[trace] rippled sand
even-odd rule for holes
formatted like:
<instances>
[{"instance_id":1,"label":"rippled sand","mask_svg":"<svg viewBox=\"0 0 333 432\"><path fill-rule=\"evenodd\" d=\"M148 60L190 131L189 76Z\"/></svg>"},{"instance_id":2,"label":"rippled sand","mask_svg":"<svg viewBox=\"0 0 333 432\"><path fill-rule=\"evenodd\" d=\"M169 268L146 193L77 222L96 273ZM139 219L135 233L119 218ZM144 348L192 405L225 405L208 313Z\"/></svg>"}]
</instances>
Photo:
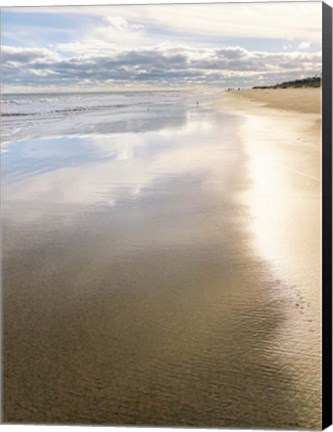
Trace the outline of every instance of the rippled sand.
<instances>
[{"instance_id":1,"label":"rippled sand","mask_svg":"<svg viewBox=\"0 0 333 432\"><path fill-rule=\"evenodd\" d=\"M53 170L42 170L39 163L29 174L17 168L15 175L4 184L4 254L3 258L4 364L4 421L10 422L47 423L177 425L274 428L319 428L321 408L320 392L320 186L317 162L313 162L319 147L319 136L308 137L302 115L295 115L284 130L286 140L282 147L272 134L274 128L281 134L282 116L272 110L258 114L229 109L230 96L226 97L218 111L193 110L176 126L164 126L138 134L127 133L78 140L78 149L93 162L69 163ZM42 139L24 143L34 151L57 150L59 143ZM295 146L298 136L303 140L301 148Z\"/></svg>"}]
</instances>

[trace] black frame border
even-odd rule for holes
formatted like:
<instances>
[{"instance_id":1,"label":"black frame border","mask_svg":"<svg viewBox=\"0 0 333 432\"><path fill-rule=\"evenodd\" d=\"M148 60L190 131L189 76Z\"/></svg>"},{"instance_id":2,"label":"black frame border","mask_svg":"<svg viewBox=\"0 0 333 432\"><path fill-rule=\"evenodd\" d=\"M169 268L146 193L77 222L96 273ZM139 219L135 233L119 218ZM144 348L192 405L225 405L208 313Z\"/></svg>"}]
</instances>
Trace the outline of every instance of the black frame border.
<instances>
[{"instance_id":1,"label":"black frame border","mask_svg":"<svg viewBox=\"0 0 333 432\"><path fill-rule=\"evenodd\" d=\"M332 7L323 1L322 6L322 429L329 427L332 423Z\"/></svg>"}]
</instances>

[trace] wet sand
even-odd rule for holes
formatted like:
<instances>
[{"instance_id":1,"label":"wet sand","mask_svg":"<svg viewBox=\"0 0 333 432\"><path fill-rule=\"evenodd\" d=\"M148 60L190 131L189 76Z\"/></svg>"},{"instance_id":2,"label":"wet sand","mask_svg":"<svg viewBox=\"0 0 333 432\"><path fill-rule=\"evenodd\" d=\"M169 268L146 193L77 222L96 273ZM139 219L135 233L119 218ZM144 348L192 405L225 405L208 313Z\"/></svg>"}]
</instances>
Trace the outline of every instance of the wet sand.
<instances>
[{"instance_id":1,"label":"wet sand","mask_svg":"<svg viewBox=\"0 0 333 432\"><path fill-rule=\"evenodd\" d=\"M208 116L203 112L192 113L183 127L167 128L141 135L140 152L136 152L138 135L119 136L121 156L82 168L70 166L54 172L37 172L4 185L3 283L4 345L4 418L5 422L50 423L163 425L314 429L320 427L320 244L320 187L317 157L319 142L307 131L315 115L293 113L287 123L284 113L254 105L245 99L240 103L235 95L224 95L219 111ZM277 136L286 138L282 145Z\"/></svg>"},{"instance_id":2,"label":"wet sand","mask_svg":"<svg viewBox=\"0 0 333 432\"><path fill-rule=\"evenodd\" d=\"M244 151L248 158L249 175L252 180L252 186L244 195L244 201L248 206L251 217L252 230L255 234L257 249L261 256L267 259L272 273L281 281L287 285L279 294L284 300L285 319L278 332L276 348L287 367L292 363L295 376L299 377L297 388L306 399L311 392L313 418L317 418L317 424L313 423L313 427L319 427L321 405L321 208L321 89L280 89L278 90L242 90L226 98L229 107L244 114L246 119L241 128ZM306 417L311 415L311 407L306 408L307 402L299 400L299 412L303 412Z\"/></svg>"}]
</instances>

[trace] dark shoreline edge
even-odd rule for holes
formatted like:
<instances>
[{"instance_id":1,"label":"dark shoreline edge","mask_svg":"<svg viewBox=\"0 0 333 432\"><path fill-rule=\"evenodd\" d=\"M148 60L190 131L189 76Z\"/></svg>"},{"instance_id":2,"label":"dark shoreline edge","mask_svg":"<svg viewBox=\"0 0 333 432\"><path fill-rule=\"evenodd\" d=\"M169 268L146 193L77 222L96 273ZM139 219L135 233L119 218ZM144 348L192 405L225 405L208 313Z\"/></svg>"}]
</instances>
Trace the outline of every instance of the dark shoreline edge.
<instances>
[{"instance_id":1,"label":"dark shoreline edge","mask_svg":"<svg viewBox=\"0 0 333 432\"><path fill-rule=\"evenodd\" d=\"M332 12L332 8L327 4L322 2L322 52L323 56L322 73L322 155L322 309L322 318L323 322L322 331L322 429L329 427L332 423L332 122Z\"/></svg>"}]
</instances>

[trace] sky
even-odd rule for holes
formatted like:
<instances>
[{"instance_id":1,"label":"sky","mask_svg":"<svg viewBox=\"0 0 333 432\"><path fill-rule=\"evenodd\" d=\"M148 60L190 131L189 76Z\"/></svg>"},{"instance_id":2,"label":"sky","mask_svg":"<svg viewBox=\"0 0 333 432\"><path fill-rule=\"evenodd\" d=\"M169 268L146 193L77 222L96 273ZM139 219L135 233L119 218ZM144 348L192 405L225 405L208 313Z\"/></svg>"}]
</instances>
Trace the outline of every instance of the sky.
<instances>
[{"instance_id":1,"label":"sky","mask_svg":"<svg viewBox=\"0 0 333 432\"><path fill-rule=\"evenodd\" d=\"M49 91L81 91L183 88L191 88L196 86L231 87L250 87L256 85L264 85L321 74L321 2L289 3L272 3L157 5L97 6L2 8L1 13L1 56L2 92L7 93Z\"/></svg>"}]
</instances>

